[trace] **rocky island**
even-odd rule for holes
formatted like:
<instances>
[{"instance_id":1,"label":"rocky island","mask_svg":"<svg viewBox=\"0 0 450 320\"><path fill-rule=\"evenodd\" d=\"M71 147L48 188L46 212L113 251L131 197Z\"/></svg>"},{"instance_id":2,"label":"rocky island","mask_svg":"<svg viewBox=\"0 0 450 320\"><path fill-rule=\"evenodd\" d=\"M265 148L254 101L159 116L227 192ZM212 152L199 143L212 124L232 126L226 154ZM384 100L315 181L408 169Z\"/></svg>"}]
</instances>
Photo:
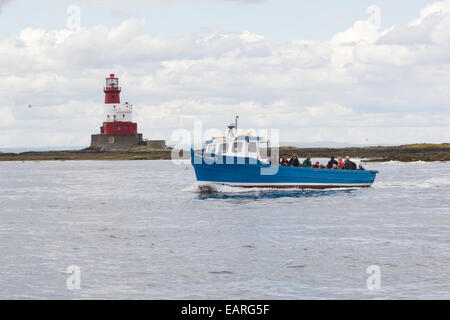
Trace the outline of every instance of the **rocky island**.
<instances>
[{"instance_id":1,"label":"rocky island","mask_svg":"<svg viewBox=\"0 0 450 320\"><path fill-rule=\"evenodd\" d=\"M340 156L349 156L353 158L363 158L370 162L399 161L409 162L416 161L450 161L450 143L443 144L418 144L395 146L352 147L342 148L307 148L285 147L280 148L280 156L285 155L290 155L295 153L302 158L309 156L313 158L327 158L331 155ZM89 148L81 150L63 151L30 152L16 153L0 153L0 161L57 161L80 160L170 160L173 148L157 148L146 146L139 146L127 150L119 151L102 151ZM186 159L190 157L188 149L183 151L182 157Z\"/></svg>"}]
</instances>

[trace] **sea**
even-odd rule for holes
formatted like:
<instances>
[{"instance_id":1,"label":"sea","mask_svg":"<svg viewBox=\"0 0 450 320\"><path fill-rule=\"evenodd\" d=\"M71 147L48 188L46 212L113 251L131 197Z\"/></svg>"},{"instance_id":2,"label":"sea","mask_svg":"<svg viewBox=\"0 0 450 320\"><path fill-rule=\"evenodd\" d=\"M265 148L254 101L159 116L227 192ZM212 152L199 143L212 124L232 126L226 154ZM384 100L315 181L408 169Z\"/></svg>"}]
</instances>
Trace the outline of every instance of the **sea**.
<instances>
[{"instance_id":1,"label":"sea","mask_svg":"<svg viewBox=\"0 0 450 320\"><path fill-rule=\"evenodd\" d=\"M302 190L250 189L214 186L206 193L200 192L191 165L186 162L176 164L170 161L60 161L32 162L0 162L0 299L314 299L450 299L450 162L377 162L365 164L366 168L380 170L373 187L365 189Z\"/></svg>"}]
</instances>

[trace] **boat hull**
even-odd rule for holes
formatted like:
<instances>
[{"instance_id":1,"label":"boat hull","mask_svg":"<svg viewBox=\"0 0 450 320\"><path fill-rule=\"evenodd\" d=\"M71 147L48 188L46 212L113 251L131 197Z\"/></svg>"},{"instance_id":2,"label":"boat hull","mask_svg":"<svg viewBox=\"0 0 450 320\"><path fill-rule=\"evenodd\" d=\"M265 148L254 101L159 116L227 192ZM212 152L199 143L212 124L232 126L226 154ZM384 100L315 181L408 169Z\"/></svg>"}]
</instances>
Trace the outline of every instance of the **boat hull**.
<instances>
[{"instance_id":1,"label":"boat hull","mask_svg":"<svg viewBox=\"0 0 450 320\"><path fill-rule=\"evenodd\" d=\"M374 182L376 177L377 171L362 170L345 170L325 169L294 167L285 167L271 166L258 160L246 158L218 156L214 155L204 155L200 152L195 152L191 149L191 161L195 171L196 177L198 182L221 184L238 187L251 188L289 188L312 189L342 188L365 187L370 187Z\"/></svg>"}]
</instances>

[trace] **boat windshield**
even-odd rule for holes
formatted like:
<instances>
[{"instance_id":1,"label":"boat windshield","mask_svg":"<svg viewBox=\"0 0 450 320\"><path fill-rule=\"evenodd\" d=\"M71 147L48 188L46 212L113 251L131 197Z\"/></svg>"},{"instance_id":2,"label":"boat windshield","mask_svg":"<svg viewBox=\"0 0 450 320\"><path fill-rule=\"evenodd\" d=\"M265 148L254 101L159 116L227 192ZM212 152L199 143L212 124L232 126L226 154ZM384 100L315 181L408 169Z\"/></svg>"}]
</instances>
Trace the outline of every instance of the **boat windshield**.
<instances>
[{"instance_id":1,"label":"boat windshield","mask_svg":"<svg viewBox=\"0 0 450 320\"><path fill-rule=\"evenodd\" d=\"M248 152L251 153L256 153L257 151L257 143L255 142L249 142L248 147Z\"/></svg>"},{"instance_id":2,"label":"boat windshield","mask_svg":"<svg viewBox=\"0 0 450 320\"><path fill-rule=\"evenodd\" d=\"M206 154L223 155L236 156L243 157L260 158L259 149L259 141L249 141L243 140L245 141L234 141L226 142L222 141L208 144L205 151Z\"/></svg>"},{"instance_id":3,"label":"boat windshield","mask_svg":"<svg viewBox=\"0 0 450 320\"><path fill-rule=\"evenodd\" d=\"M215 150L216 144L210 144L207 146L206 153L210 154L214 154L215 152Z\"/></svg>"},{"instance_id":4,"label":"boat windshield","mask_svg":"<svg viewBox=\"0 0 450 320\"><path fill-rule=\"evenodd\" d=\"M235 153L241 153L243 148L243 143L241 142L235 142L233 143L232 152Z\"/></svg>"},{"instance_id":5,"label":"boat windshield","mask_svg":"<svg viewBox=\"0 0 450 320\"><path fill-rule=\"evenodd\" d=\"M219 146L219 148L218 153L221 154L225 154L227 153L229 144L227 143L221 143Z\"/></svg>"}]
</instances>

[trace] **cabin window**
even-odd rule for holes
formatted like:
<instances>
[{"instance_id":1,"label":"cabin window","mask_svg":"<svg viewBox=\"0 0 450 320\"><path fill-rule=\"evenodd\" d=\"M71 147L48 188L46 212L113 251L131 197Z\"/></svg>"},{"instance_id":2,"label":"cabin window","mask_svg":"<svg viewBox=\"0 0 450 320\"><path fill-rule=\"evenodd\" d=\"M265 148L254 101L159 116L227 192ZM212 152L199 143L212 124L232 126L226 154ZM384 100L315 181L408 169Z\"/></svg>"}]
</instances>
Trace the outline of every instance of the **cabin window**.
<instances>
[{"instance_id":1,"label":"cabin window","mask_svg":"<svg viewBox=\"0 0 450 320\"><path fill-rule=\"evenodd\" d=\"M248 152L251 153L256 153L257 151L257 144L254 142L249 142L248 147Z\"/></svg>"},{"instance_id":2,"label":"cabin window","mask_svg":"<svg viewBox=\"0 0 450 320\"><path fill-rule=\"evenodd\" d=\"M219 154L223 154L227 153L228 147L228 143L222 143L219 148Z\"/></svg>"},{"instance_id":3,"label":"cabin window","mask_svg":"<svg viewBox=\"0 0 450 320\"><path fill-rule=\"evenodd\" d=\"M215 152L215 144L212 144L208 145L206 152L206 153L210 154L214 154Z\"/></svg>"},{"instance_id":4,"label":"cabin window","mask_svg":"<svg viewBox=\"0 0 450 320\"><path fill-rule=\"evenodd\" d=\"M234 142L233 145L233 153L240 153L242 152L243 144L242 142Z\"/></svg>"}]
</instances>

